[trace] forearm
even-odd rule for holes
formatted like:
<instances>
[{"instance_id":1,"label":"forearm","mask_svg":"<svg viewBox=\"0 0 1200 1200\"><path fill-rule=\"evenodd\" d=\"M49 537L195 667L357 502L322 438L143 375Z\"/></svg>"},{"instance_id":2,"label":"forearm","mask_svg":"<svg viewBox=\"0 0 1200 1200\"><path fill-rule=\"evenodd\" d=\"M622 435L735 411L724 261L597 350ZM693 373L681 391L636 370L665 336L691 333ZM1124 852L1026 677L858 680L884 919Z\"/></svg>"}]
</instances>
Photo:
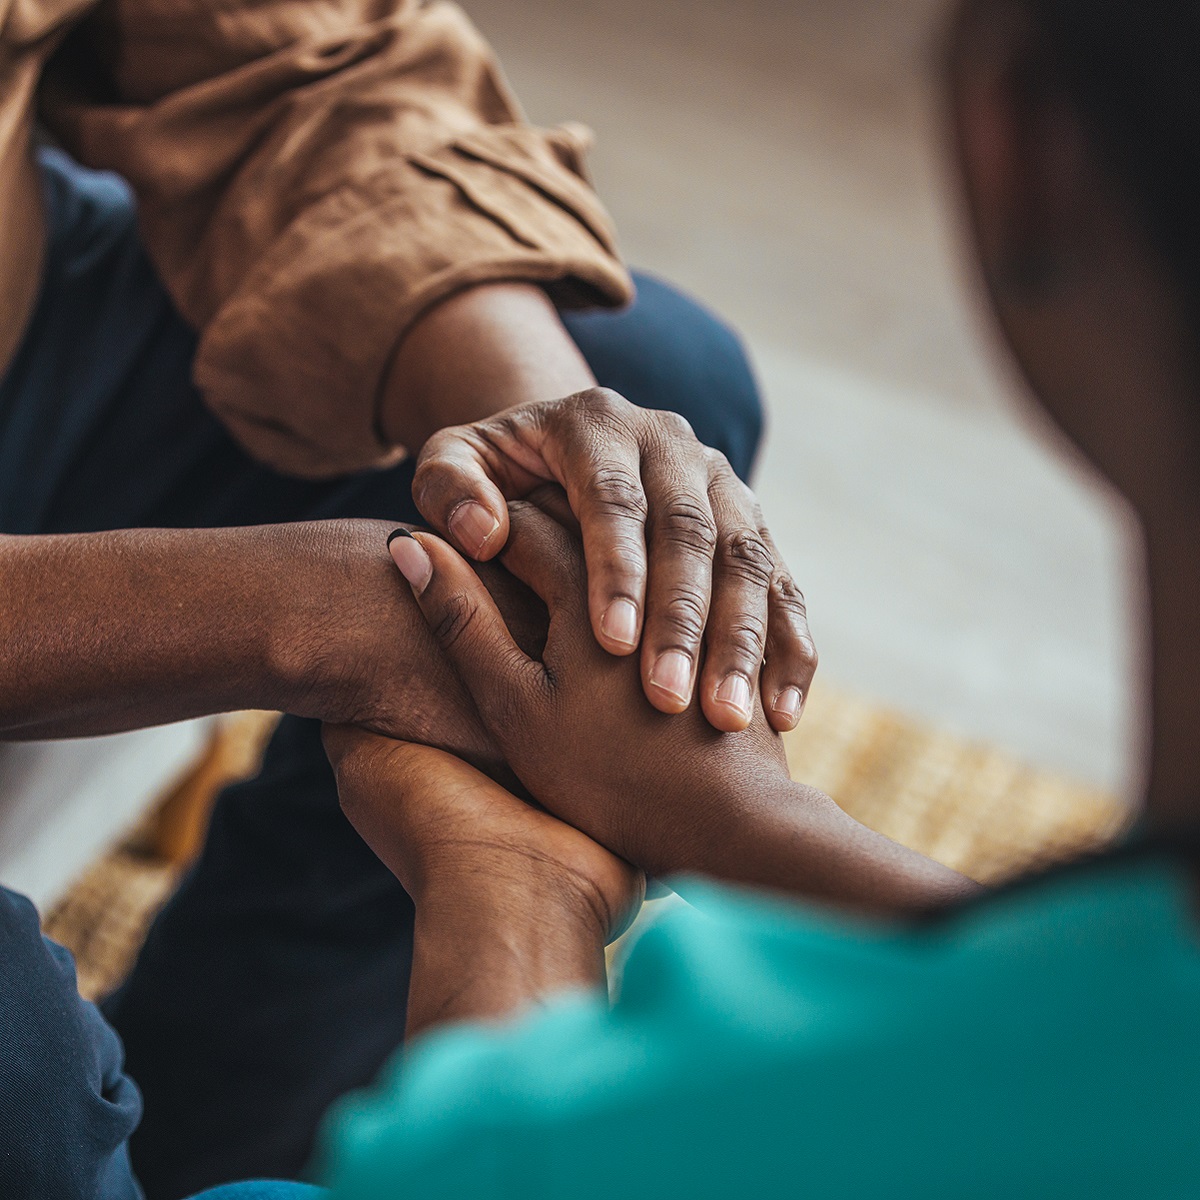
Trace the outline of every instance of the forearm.
<instances>
[{"instance_id":1,"label":"forearm","mask_svg":"<svg viewBox=\"0 0 1200 1200\"><path fill-rule=\"evenodd\" d=\"M95 735L243 707L281 708L320 716L335 700L320 676L304 677L304 664L321 661L310 644L332 634L319 617L336 575L348 569L349 556L334 543L347 532L342 522L223 530L137 530L78 535L0 538L0 737L15 738Z\"/></svg>"},{"instance_id":2,"label":"forearm","mask_svg":"<svg viewBox=\"0 0 1200 1200\"><path fill-rule=\"evenodd\" d=\"M732 882L760 887L877 914L917 912L947 905L981 890L978 883L856 822L823 793L802 784L790 782L756 795L732 814L728 828L710 850L718 876Z\"/></svg>"},{"instance_id":3,"label":"forearm","mask_svg":"<svg viewBox=\"0 0 1200 1200\"><path fill-rule=\"evenodd\" d=\"M473 422L522 402L556 399L595 385L594 377L545 293L534 285L512 283L481 286L454 295L427 312L407 334L397 352L385 381L380 418L383 436L390 443L416 449L436 431L447 426Z\"/></svg>"},{"instance_id":4,"label":"forearm","mask_svg":"<svg viewBox=\"0 0 1200 1200\"><path fill-rule=\"evenodd\" d=\"M418 900L407 1021L409 1037L434 1026L455 1021L506 1019L565 991L602 988L606 983L603 935L576 903L565 903L560 892L542 889L530 881L500 887L480 876L479 887L448 882Z\"/></svg>"}]
</instances>

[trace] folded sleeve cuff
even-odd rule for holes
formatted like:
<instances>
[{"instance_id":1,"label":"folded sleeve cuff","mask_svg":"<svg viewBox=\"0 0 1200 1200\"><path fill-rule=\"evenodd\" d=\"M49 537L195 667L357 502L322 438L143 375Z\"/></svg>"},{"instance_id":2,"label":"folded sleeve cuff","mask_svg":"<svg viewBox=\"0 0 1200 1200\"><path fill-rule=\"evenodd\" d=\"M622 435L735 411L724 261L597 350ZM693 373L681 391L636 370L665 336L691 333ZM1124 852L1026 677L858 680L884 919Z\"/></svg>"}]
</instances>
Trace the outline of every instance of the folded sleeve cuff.
<instances>
[{"instance_id":1,"label":"folded sleeve cuff","mask_svg":"<svg viewBox=\"0 0 1200 1200\"><path fill-rule=\"evenodd\" d=\"M196 361L196 380L211 407L252 455L280 471L317 479L392 464L406 453L381 439L378 418L381 385L399 341L425 310L463 288L492 282L521 281L544 284L562 307L625 304L633 297L632 282L617 256L611 221L583 176L581 160L586 134L575 127L547 131L509 124L465 133L437 149L408 154L365 180L349 181L298 216L263 254L205 327Z\"/></svg>"}]
</instances>

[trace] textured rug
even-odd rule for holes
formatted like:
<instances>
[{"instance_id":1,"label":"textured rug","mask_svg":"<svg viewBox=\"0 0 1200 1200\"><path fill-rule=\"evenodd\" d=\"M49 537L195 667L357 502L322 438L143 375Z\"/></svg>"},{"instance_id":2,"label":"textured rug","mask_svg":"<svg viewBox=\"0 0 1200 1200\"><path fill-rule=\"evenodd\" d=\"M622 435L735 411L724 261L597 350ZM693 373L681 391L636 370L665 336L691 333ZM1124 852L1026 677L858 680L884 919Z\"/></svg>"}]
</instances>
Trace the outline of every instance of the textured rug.
<instances>
[{"instance_id":1,"label":"textured rug","mask_svg":"<svg viewBox=\"0 0 1200 1200\"><path fill-rule=\"evenodd\" d=\"M824 687L813 694L800 729L787 739L792 775L825 790L859 821L979 880L992 883L1043 861L1065 858L1113 839L1127 826L1128 810L1111 796L1027 766L988 746L968 742L873 705ZM82 994L99 997L120 982L136 955L151 919L170 894L199 845L213 798L224 784L253 772L274 719L269 713L240 715L223 725L202 761L123 842L93 866L46 917L46 932L75 952Z\"/></svg>"}]
</instances>

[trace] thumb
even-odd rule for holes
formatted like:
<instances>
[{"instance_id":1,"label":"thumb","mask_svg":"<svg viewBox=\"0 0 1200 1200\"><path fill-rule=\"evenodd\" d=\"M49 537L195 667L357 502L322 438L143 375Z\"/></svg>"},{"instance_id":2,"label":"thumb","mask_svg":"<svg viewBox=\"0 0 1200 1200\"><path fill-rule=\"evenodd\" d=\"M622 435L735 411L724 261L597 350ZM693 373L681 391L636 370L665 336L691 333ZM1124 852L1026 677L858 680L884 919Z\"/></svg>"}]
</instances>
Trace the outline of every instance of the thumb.
<instances>
[{"instance_id":1,"label":"thumb","mask_svg":"<svg viewBox=\"0 0 1200 1200\"><path fill-rule=\"evenodd\" d=\"M514 722L528 716L544 679L543 665L525 655L514 640L489 591L467 562L449 545L431 533L413 533L401 527L389 536L388 545L392 558L409 585L437 643L472 696L483 722L503 748Z\"/></svg>"},{"instance_id":2,"label":"thumb","mask_svg":"<svg viewBox=\"0 0 1200 1200\"><path fill-rule=\"evenodd\" d=\"M508 533L508 517L501 464L487 461L476 441L478 431L471 427L445 429L431 437L422 450L413 483L413 495L424 518L443 534L451 538L460 550L476 560L490 559L504 546Z\"/></svg>"}]
</instances>

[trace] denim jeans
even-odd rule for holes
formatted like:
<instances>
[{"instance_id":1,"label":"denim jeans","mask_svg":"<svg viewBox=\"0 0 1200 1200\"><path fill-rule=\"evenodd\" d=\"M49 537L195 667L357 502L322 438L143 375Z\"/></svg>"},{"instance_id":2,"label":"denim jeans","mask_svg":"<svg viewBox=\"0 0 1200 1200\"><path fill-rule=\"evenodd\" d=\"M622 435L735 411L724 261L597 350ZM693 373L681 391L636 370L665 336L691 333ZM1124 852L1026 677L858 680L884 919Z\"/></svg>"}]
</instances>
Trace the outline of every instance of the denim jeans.
<instances>
[{"instance_id":1,"label":"denim jeans","mask_svg":"<svg viewBox=\"0 0 1200 1200\"><path fill-rule=\"evenodd\" d=\"M20 1152L0 1159L0 1193L5 1197L135 1197L138 1179L150 1200L175 1200L229 1180L301 1175L320 1116L334 1097L368 1082L402 1040L412 941L412 902L343 818L315 722L286 717L269 745L260 775L221 794L202 856L156 921L129 979L99 1012L78 999L67 955L43 941L17 897L3 896L11 919L0 923L0 1135L19 1131ZM189 378L196 336L175 313L139 242L131 193L119 178L84 170L54 149L41 154L51 231L43 288L25 338L0 387L0 531L16 535L141 527L206 527L346 517L417 520L410 493L412 464L321 483L283 477L250 459L206 410ZM640 275L637 303L621 313L564 314L564 321L600 380L642 406L680 411L705 442L724 451L743 478L751 468L763 424L757 389L738 339L719 319L660 281ZM252 1184L205 1200L275 1200L274 1184ZM34 1095L4 1082L37 1076Z\"/></svg>"}]
</instances>

